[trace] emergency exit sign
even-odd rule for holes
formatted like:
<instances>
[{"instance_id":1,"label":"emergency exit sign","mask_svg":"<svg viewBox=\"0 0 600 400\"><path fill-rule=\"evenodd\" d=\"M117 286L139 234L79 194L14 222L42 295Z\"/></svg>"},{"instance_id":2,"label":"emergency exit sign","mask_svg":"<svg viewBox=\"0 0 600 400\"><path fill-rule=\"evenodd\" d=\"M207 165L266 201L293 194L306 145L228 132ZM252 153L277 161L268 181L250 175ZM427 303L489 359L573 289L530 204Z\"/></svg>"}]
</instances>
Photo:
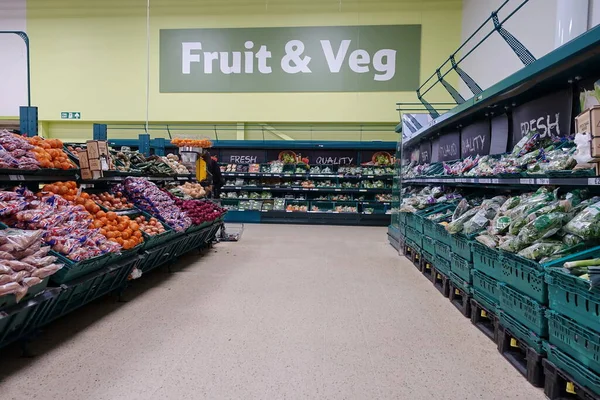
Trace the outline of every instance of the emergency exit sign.
<instances>
[{"instance_id":1,"label":"emergency exit sign","mask_svg":"<svg viewBox=\"0 0 600 400\"><path fill-rule=\"evenodd\" d=\"M81 119L81 113L79 112L61 112L61 119L68 119L77 120Z\"/></svg>"}]
</instances>

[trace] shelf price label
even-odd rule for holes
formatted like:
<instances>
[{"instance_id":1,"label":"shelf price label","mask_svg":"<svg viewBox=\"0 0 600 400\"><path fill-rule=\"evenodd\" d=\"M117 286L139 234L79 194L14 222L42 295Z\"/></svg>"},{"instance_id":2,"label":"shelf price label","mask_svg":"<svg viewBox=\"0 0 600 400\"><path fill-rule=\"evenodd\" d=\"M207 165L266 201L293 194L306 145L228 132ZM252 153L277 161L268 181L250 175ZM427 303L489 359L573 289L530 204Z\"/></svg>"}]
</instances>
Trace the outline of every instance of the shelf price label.
<instances>
[{"instance_id":1,"label":"shelf price label","mask_svg":"<svg viewBox=\"0 0 600 400\"><path fill-rule=\"evenodd\" d=\"M600 177L595 177L593 178L588 178L588 185L597 186L599 186L600 184Z\"/></svg>"},{"instance_id":2,"label":"shelf price label","mask_svg":"<svg viewBox=\"0 0 600 400\"><path fill-rule=\"evenodd\" d=\"M549 185L550 183L550 179L548 178L538 178L537 180L536 178L536 183L542 185Z\"/></svg>"},{"instance_id":3,"label":"shelf price label","mask_svg":"<svg viewBox=\"0 0 600 400\"><path fill-rule=\"evenodd\" d=\"M9 180L12 181L20 181L24 180L24 176L22 175L9 175Z\"/></svg>"},{"instance_id":4,"label":"shelf price label","mask_svg":"<svg viewBox=\"0 0 600 400\"><path fill-rule=\"evenodd\" d=\"M520 184L530 185L534 185L535 183L535 179L529 178L520 178L519 181Z\"/></svg>"}]
</instances>

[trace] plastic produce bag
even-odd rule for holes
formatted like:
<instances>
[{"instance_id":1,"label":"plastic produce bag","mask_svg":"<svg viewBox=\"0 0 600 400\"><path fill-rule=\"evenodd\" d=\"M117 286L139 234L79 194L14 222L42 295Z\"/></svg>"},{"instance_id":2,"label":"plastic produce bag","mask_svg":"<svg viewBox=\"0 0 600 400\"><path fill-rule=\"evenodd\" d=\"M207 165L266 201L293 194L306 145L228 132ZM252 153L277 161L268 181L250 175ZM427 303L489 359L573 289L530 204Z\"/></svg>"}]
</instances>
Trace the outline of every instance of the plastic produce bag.
<instances>
[{"instance_id":1,"label":"plastic produce bag","mask_svg":"<svg viewBox=\"0 0 600 400\"><path fill-rule=\"evenodd\" d=\"M485 246L493 249L494 247L495 249L498 244L497 239L494 237L490 235L479 235L474 239L478 242L484 245Z\"/></svg>"},{"instance_id":2,"label":"plastic produce bag","mask_svg":"<svg viewBox=\"0 0 600 400\"><path fill-rule=\"evenodd\" d=\"M41 242L43 231L27 231L16 229L7 229L3 230L0 230L0 237L2 237L5 242L4 246L8 245L12 247L13 251L22 251L28 248L35 243Z\"/></svg>"},{"instance_id":3,"label":"plastic produce bag","mask_svg":"<svg viewBox=\"0 0 600 400\"><path fill-rule=\"evenodd\" d=\"M11 282L3 285L0 285L0 296L3 296L9 294L13 294L20 290L21 290L22 286L15 282Z\"/></svg>"},{"instance_id":4,"label":"plastic produce bag","mask_svg":"<svg viewBox=\"0 0 600 400\"><path fill-rule=\"evenodd\" d=\"M600 237L600 201L587 207L573 218L573 219L564 226L564 231L578 236L586 240Z\"/></svg>"},{"instance_id":5,"label":"plastic produce bag","mask_svg":"<svg viewBox=\"0 0 600 400\"><path fill-rule=\"evenodd\" d=\"M562 242L556 241L542 241L534 244L518 252L520 256L537 261L550 256L557 252L562 250L566 247Z\"/></svg>"},{"instance_id":6,"label":"plastic produce bag","mask_svg":"<svg viewBox=\"0 0 600 400\"><path fill-rule=\"evenodd\" d=\"M576 235L571 234L567 234L563 236L562 241L567 247L572 247L583 242L584 240L580 237Z\"/></svg>"},{"instance_id":7,"label":"plastic produce bag","mask_svg":"<svg viewBox=\"0 0 600 400\"><path fill-rule=\"evenodd\" d=\"M40 268L33 272L31 276L33 277L37 277L41 279L43 279L47 277L52 275L62 268L62 265L58 264L50 264L50 265Z\"/></svg>"},{"instance_id":8,"label":"plastic produce bag","mask_svg":"<svg viewBox=\"0 0 600 400\"><path fill-rule=\"evenodd\" d=\"M24 279L23 280L23 285L29 288L39 284L43 281L38 277L29 277Z\"/></svg>"},{"instance_id":9,"label":"plastic produce bag","mask_svg":"<svg viewBox=\"0 0 600 400\"><path fill-rule=\"evenodd\" d=\"M0 274L0 285L3 285L7 283L14 282L14 280L12 276L12 274Z\"/></svg>"},{"instance_id":10,"label":"plastic produce bag","mask_svg":"<svg viewBox=\"0 0 600 400\"><path fill-rule=\"evenodd\" d=\"M447 232L451 234L455 234L462 231L465 223L475 215L479 211L480 207L475 207L465 212L459 217L448 224L446 227Z\"/></svg>"},{"instance_id":11,"label":"plastic produce bag","mask_svg":"<svg viewBox=\"0 0 600 400\"><path fill-rule=\"evenodd\" d=\"M547 238L553 235L559 231L563 224L566 214L558 212L541 215L530 222L521 229L517 237L519 241L522 245L529 245L537 240Z\"/></svg>"}]
</instances>

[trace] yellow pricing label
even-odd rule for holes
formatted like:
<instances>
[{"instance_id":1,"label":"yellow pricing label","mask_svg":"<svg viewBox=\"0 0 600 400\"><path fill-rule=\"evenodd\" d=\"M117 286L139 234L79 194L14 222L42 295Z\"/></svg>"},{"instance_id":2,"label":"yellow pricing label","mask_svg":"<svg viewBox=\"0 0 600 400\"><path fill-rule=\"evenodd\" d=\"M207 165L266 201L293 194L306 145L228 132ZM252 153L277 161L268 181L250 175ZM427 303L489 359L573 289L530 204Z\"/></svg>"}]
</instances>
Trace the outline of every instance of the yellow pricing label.
<instances>
[{"instance_id":1,"label":"yellow pricing label","mask_svg":"<svg viewBox=\"0 0 600 400\"><path fill-rule=\"evenodd\" d=\"M437 279L441 279L441 275L439 274L437 274Z\"/></svg>"},{"instance_id":2,"label":"yellow pricing label","mask_svg":"<svg viewBox=\"0 0 600 400\"><path fill-rule=\"evenodd\" d=\"M567 382L566 385L566 392L572 394L576 394L575 387L573 382Z\"/></svg>"},{"instance_id":3,"label":"yellow pricing label","mask_svg":"<svg viewBox=\"0 0 600 400\"><path fill-rule=\"evenodd\" d=\"M455 288L455 293L456 295L460 295L460 290L456 289Z\"/></svg>"},{"instance_id":4,"label":"yellow pricing label","mask_svg":"<svg viewBox=\"0 0 600 400\"><path fill-rule=\"evenodd\" d=\"M487 318L487 314L485 310L481 310L481 317Z\"/></svg>"},{"instance_id":5,"label":"yellow pricing label","mask_svg":"<svg viewBox=\"0 0 600 400\"><path fill-rule=\"evenodd\" d=\"M513 338L511 338L510 345L512 347L519 347L518 344L517 340Z\"/></svg>"}]
</instances>

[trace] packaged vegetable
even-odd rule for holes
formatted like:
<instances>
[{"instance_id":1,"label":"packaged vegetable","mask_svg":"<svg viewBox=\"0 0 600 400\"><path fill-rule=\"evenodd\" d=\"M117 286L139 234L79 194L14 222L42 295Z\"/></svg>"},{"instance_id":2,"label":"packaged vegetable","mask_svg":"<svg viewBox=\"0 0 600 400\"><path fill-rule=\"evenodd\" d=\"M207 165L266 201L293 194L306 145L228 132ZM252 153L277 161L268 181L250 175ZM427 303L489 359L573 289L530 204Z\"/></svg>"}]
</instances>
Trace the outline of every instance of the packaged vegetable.
<instances>
[{"instance_id":1,"label":"packaged vegetable","mask_svg":"<svg viewBox=\"0 0 600 400\"><path fill-rule=\"evenodd\" d=\"M573 219L564 226L564 231L578 236L586 240L597 238L600 238L600 201L587 207L573 218Z\"/></svg>"},{"instance_id":2,"label":"packaged vegetable","mask_svg":"<svg viewBox=\"0 0 600 400\"><path fill-rule=\"evenodd\" d=\"M532 221L526 224L520 231L517 237L520 243L526 246L531 244L537 240L547 238L558 232L563 225L566 213L554 212L553 213L542 215L536 218Z\"/></svg>"},{"instance_id":3,"label":"packaged vegetable","mask_svg":"<svg viewBox=\"0 0 600 400\"><path fill-rule=\"evenodd\" d=\"M530 259L538 261L545 257L551 256L551 255L564 249L565 245L561 242L557 241L543 241L534 244L518 252L518 255Z\"/></svg>"}]
</instances>

